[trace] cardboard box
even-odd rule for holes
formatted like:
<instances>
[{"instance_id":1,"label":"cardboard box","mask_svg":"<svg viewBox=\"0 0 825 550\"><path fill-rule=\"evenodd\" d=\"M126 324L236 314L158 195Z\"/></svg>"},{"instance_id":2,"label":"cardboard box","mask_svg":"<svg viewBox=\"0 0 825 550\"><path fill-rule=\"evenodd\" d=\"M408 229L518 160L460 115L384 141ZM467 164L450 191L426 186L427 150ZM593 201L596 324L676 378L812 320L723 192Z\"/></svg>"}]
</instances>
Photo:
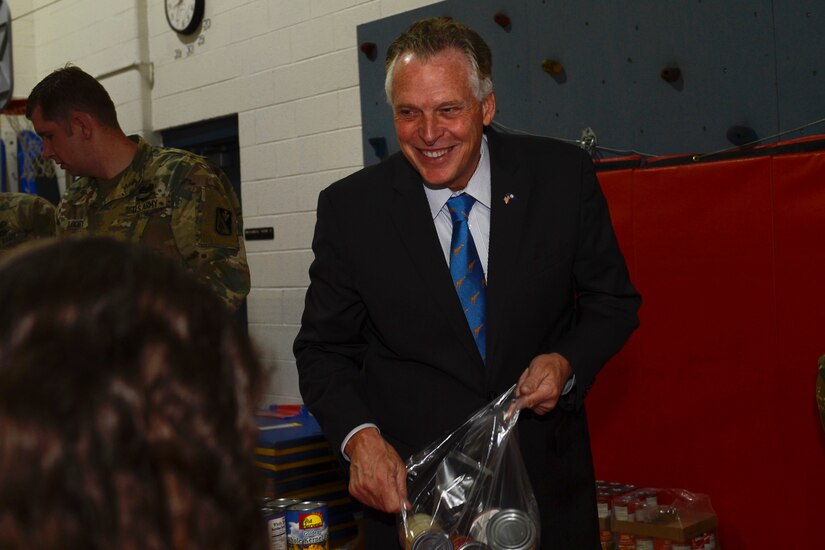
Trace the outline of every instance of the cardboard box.
<instances>
[{"instance_id":1,"label":"cardboard box","mask_svg":"<svg viewBox=\"0 0 825 550\"><path fill-rule=\"evenodd\" d=\"M661 538L681 543L689 543L693 537L700 535L706 532L717 528L718 522L717 516L712 513L681 509L678 514L670 513L658 513L650 522L621 521L613 518L610 524L612 532L630 534L638 537Z\"/></svg>"}]
</instances>

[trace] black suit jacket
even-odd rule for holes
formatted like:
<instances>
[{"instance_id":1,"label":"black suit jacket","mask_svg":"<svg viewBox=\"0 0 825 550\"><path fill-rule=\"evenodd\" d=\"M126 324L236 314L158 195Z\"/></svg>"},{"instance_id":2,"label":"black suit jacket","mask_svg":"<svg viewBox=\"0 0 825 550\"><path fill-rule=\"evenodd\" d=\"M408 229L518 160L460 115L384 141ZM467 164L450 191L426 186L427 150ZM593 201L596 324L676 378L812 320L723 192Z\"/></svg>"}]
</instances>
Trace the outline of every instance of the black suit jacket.
<instances>
[{"instance_id":1,"label":"black suit jacket","mask_svg":"<svg viewBox=\"0 0 825 550\"><path fill-rule=\"evenodd\" d=\"M302 396L336 450L352 428L371 421L404 458L461 424L468 416L515 383L532 358L541 353L558 352L569 360L577 382L552 413L539 417L526 410L519 422L521 447L541 509L544 547L593 548L598 546L593 472L583 400L602 365L619 350L636 326L640 298L632 286L610 222L608 210L589 158L581 149L552 140L500 134L488 129L492 193L487 299L487 365L483 363L471 335L452 282L418 173L400 153L337 182L320 193L310 278L302 324L294 346Z\"/></svg>"}]
</instances>

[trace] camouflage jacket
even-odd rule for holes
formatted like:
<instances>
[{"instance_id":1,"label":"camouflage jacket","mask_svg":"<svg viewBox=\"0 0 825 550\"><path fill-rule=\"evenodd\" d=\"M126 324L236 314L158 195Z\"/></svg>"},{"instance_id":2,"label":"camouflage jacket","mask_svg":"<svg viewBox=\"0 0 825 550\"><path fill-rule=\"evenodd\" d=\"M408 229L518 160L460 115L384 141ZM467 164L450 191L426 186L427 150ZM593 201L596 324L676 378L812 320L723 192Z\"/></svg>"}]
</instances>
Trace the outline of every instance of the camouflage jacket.
<instances>
[{"instance_id":1,"label":"camouflage jacket","mask_svg":"<svg viewBox=\"0 0 825 550\"><path fill-rule=\"evenodd\" d=\"M57 235L108 235L142 243L179 260L212 288L230 308L236 308L249 292L250 277L242 234L242 223L239 201L230 183L221 170L204 158L182 150L154 147L141 138L134 136L138 144L138 150L130 166L112 180L104 181L88 177L79 178L70 184L58 207L57 216Z\"/></svg>"},{"instance_id":2,"label":"camouflage jacket","mask_svg":"<svg viewBox=\"0 0 825 550\"><path fill-rule=\"evenodd\" d=\"M25 193L10 193L2 192L0 196L0 257L10 249L26 241L40 238L51 237L55 235L55 207L42 197Z\"/></svg>"}]
</instances>

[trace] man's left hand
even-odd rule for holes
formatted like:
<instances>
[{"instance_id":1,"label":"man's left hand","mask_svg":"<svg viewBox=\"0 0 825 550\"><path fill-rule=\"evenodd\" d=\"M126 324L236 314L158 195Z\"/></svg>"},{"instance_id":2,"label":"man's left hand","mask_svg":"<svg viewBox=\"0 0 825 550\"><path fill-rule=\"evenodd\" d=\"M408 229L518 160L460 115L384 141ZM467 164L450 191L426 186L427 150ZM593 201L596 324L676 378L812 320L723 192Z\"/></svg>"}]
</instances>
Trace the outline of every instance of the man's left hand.
<instances>
[{"instance_id":1,"label":"man's left hand","mask_svg":"<svg viewBox=\"0 0 825 550\"><path fill-rule=\"evenodd\" d=\"M561 355L557 353L541 354L534 358L527 369L520 376L516 389L516 396L515 409L529 409L539 415L543 415L555 408L561 396L566 383L572 374L572 369L568 361Z\"/></svg>"}]
</instances>

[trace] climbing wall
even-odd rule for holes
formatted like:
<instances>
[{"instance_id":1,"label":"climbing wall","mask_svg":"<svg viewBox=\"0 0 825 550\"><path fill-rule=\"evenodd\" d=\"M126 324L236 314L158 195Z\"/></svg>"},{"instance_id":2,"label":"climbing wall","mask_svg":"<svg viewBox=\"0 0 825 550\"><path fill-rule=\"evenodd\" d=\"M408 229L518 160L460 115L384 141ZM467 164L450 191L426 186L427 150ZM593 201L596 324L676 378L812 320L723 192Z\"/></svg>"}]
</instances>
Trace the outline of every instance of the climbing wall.
<instances>
[{"instance_id":1,"label":"climbing wall","mask_svg":"<svg viewBox=\"0 0 825 550\"><path fill-rule=\"evenodd\" d=\"M517 130L577 141L585 128L591 128L604 155L616 154L608 150L640 152L654 155L716 151L792 129L825 118L821 97L825 84L825 11L816 0L691 0L635 0L631 2L606 2L602 0L496 2L488 0L450 0L359 26L357 31L365 164L369 164L398 149L383 89L385 52L392 39L417 18L446 15L469 24L491 45L498 110L495 122ZM784 139L825 132L825 123L785 135Z\"/></svg>"}]
</instances>

